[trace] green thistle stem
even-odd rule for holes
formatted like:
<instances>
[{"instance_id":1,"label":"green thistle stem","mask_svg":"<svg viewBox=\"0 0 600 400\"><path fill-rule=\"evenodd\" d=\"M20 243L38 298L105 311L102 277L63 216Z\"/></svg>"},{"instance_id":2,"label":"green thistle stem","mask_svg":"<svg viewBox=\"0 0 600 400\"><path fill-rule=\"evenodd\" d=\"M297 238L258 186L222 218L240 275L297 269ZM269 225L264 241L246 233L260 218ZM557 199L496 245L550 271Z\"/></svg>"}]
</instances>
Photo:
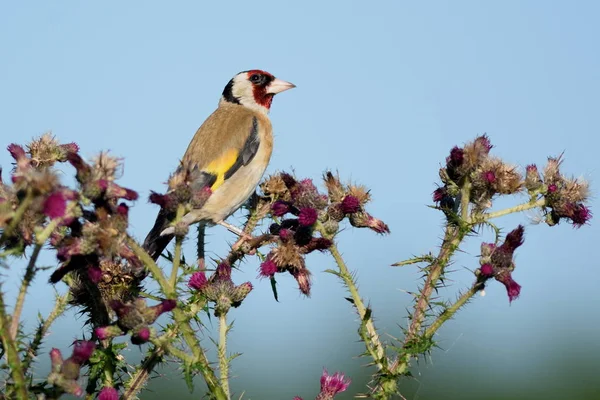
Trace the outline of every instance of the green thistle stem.
<instances>
[{"instance_id":1,"label":"green thistle stem","mask_svg":"<svg viewBox=\"0 0 600 400\"><path fill-rule=\"evenodd\" d=\"M40 324L37 329L34 337L27 350L23 359L23 370L26 374L29 369L33 360L36 356L44 338L53 323L65 310L70 297L68 293L61 296L57 296L52 310L46 319L40 322Z\"/></svg>"},{"instance_id":2,"label":"green thistle stem","mask_svg":"<svg viewBox=\"0 0 600 400\"><path fill-rule=\"evenodd\" d=\"M35 265L38 257L43 245L38 243L35 246L26 269L25 275L22 280L16 302L11 320L10 331L10 335L13 340L16 338L18 332L20 317L24 304L26 293L35 275L36 271Z\"/></svg>"},{"instance_id":3,"label":"green thistle stem","mask_svg":"<svg viewBox=\"0 0 600 400\"><path fill-rule=\"evenodd\" d=\"M28 400L28 395L26 381L17 349L15 341L9 331L10 330L3 296L0 292L0 335L7 362L14 385L16 400Z\"/></svg>"},{"instance_id":4,"label":"green thistle stem","mask_svg":"<svg viewBox=\"0 0 600 400\"><path fill-rule=\"evenodd\" d=\"M342 280L350 293L355 307L358 313L362 323L367 334L361 335L367 350L373 359L379 371L387 371L387 361L385 357L385 351L371 317L359 293L356 285L352 278L351 274L336 245L334 244L328 249L334 259L338 267L338 275ZM324 231L320 232L325 236ZM318 228L321 229L320 225Z\"/></svg>"},{"instance_id":5,"label":"green thistle stem","mask_svg":"<svg viewBox=\"0 0 600 400\"><path fill-rule=\"evenodd\" d=\"M154 279L156 280L160 287L162 292L170 298L174 298L176 293L172 293L169 283L161 270L156 263L150 256L134 239L127 235L127 244L144 265L149 271Z\"/></svg>"},{"instance_id":6,"label":"green thistle stem","mask_svg":"<svg viewBox=\"0 0 600 400\"><path fill-rule=\"evenodd\" d=\"M447 321L453 317L459 309L465 305L476 293L482 289L482 284L476 282L469 290L464 293L458 298L454 304L444 310L432 324L425 330L424 335L425 337L430 338L434 335L437 330Z\"/></svg>"},{"instance_id":7,"label":"green thistle stem","mask_svg":"<svg viewBox=\"0 0 600 400\"><path fill-rule=\"evenodd\" d=\"M175 293L177 285L177 280L179 269L181 257L181 253L182 247L183 237L177 235L174 252L173 261L171 272L169 283L171 288Z\"/></svg>"},{"instance_id":8,"label":"green thistle stem","mask_svg":"<svg viewBox=\"0 0 600 400\"><path fill-rule=\"evenodd\" d=\"M229 361L227 358L227 336L228 330L226 314L222 314L219 318L219 334L218 353L220 376L221 387L222 387L228 399L230 398L230 393L228 377L229 373Z\"/></svg>"},{"instance_id":9,"label":"green thistle stem","mask_svg":"<svg viewBox=\"0 0 600 400\"><path fill-rule=\"evenodd\" d=\"M472 216L469 222L473 224L480 223L496 218L511 214L545 206L546 202L545 198L541 198L536 201L533 200L529 202L521 204L516 206L493 212L479 214Z\"/></svg>"}]
</instances>

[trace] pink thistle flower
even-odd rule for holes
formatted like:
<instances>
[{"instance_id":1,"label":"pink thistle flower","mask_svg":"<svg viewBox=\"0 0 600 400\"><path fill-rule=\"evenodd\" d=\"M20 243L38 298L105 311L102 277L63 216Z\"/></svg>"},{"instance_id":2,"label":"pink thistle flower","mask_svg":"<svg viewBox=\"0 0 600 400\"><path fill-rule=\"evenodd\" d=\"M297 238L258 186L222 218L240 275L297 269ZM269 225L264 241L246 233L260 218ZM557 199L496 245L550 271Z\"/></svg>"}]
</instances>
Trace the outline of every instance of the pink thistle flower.
<instances>
[{"instance_id":1,"label":"pink thistle flower","mask_svg":"<svg viewBox=\"0 0 600 400\"><path fill-rule=\"evenodd\" d=\"M558 189L557 185L555 184L550 184L549 186L548 184L547 192L550 194L555 193Z\"/></svg>"},{"instance_id":2,"label":"pink thistle flower","mask_svg":"<svg viewBox=\"0 0 600 400\"><path fill-rule=\"evenodd\" d=\"M63 360L62 355L59 349L55 348L52 348L49 354L50 356L52 368L54 370L59 370L62 364L63 364Z\"/></svg>"},{"instance_id":3,"label":"pink thistle flower","mask_svg":"<svg viewBox=\"0 0 600 400\"><path fill-rule=\"evenodd\" d=\"M491 264L485 263L487 264L483 264L480 268L481 275L487 278L492 276L494 272L493 267Z\"/></svg>"},{"instance_id":4,"label":"pink thistle flower","mask_svg":"<svg viewBox=\"0 0 600 400\"><path fill-rule=\"evenodd\" d=\"M457 167L461 166L464 160L464 151L463 149L456 146L455 147L451 149L450 155L446 159L448 166Z\"/></svg>"},{"instance_id":5,"label":"pink thistle flower","mask_svg":"<svg viewBox=\"0 0 600 400\"><path fill-rule=\"evenodd\" d=\"M64 152L69 153L78 153L80 148L79 147L75 142L70 142L72 143L63 144L59 146Z\"/></svg>"},{"instance_id":6,"label":"pink thistle flower","mask_svg":"<svg viewBox=\"0 0 600 400\"><path fill-rule=\"evenodd\" d=\"M164 195L160 194L156 192L151 192L150 196L149 197L149 202L155 204L159 205L162 208L168 208L171 204L171 198L168 194Z\"/></svg>"},{"instance_id":7,"label":"pink thistle flower","mask_svg":"<svg viewBox=\"0 0 600 400\"><path fill-rule=\"evenodd\" d=\"M378 219L371 216L369 216L367 224L368 227L377 233L382 234L390 233L390 231L387 225L382 221Z\"/></svg>"},{"instance_id":8,"label":"pink thistle flower","mask_svg":"<svg viewBox=\"0 0 600 400\"><path fill-rule=\"evenodd\" d=\"M100 341L101 340L105 340L125 334L118 326L114 325L109 325L107 326L99 327L94 330L94 332Z\"/></svg>"},{"instance_id":9,"label":"pink thistle flower","mask_svg":"<svg viewBox=\"0 0 600 400\"><path fill-rule=\"evenodd\" d=\"M100 282L102 280L103 274L102 270L97 266L92 266L87 269L87 274L88 278L92 283L96 284Z\"/></svg>"},{"instance_id":10,"label":"pink thistle flower","mask_svg":"<svg viewBox=\"0 0 600 400\"><path fill-rule=\"evenodd\" d=\"M494 171L489 170L491 171L488 171L482 172L482 176L483 180L489 184L492 184L496 182L496 176L494 172Z\"/></svg>"},{"instance_id":11,"label":"pink thistle flower","mask_svg":"<svg viewBox=\"0 0 600 400\"><path fill-rule=\"evenodd\" d=\"M265 261L261 263L259 270L260 270L260 276L263 277L270 277L274 275L278 272L278 267L275 263L274 260L273 262L269 256Z\"/></svg>"},{"instance_id":12,"label":"pink thistle flower","mask_svg":"<svg viewBox=\"0 0 600 400\"><path fill-rule=\"evenodd\" d=\"M193 273L188 283L188 286L193 289L197 290L201 290L207 283L208 282L204 271L198 271L194 273Z\"/></svg>"},{"instance_id":13,"label":"pink thistle flower","mask_svg":"<svg viewBox=\"0 0 600 400\"><path fill-rule=\"evenodd\" d=\"M306 207L301 209L300 212L298 219L301 226L305 226L306 227L314 225L317 221L318 215L317 211L313 208Z\"/></svg>"},{"instance_id":14,"label":"pink thistle flower","mask_svg":"<svg viewBox=\"0 0 600 400\"><path fill-rule=\"evenodd\" d=\"M100 400L118 400L119 398L119 394L117 390L115 388L111 387L104 387L100 392L97 399Z\"/></svg>"},{"instance_id":15,"label":"pink thistle flower","mask_svg":"<svg viewBox=\"0 0 600 400\"><path fill-rule=\"evenodd\" d=\"M499 282L503 283L506 288L508 297L509 297L509 303L516 299L520 295L521 287L518 283L513 280L510 273L505 273L495 277Z\"/></svg>"},{"instance_id":16,"label":"pink thistle flower","mask_svg":"<svg viewBox=\"0 0 600 400\"><path fill-rule=\"evenodd\" d=\"M289 203L284 201L278 200L271 205L271 211L273 216L279 217L283 216L289 212L290 211L290 207Z\"/></svg>"},{"instance_id":17,"label":"pink thistle flower","mask_svg":"<svg viewBox=\"0 0 600 400\"><path fill-rule=\"evenodd\" d=\"M67 200L65 195L60 191L52 193L48 196L44 202L43 209L43 213L50 218L53 219L64 217L66 210Z\"/></svg>"},{"instance_id":18,"label":"pink thistle flower","mask_svg":"<svg viewBox=\"0 0 600 400\"><path fill-rule=\"evenodd\" d=\"M232 269L230 265L226 262L225 261L218 264L218 265L215 272L215 276L217 279L226 280L231 280L231 275Z\"/></svg>"},{"instance_id":19,"label":"pink thistle flower","mask_svg":"<svg viewBox=\"0 0 600 400\"><path fill-rule=\"evenodd\" d=\"M156 306L157 308L157 312L159 315L163 313L171 311L176 308L177 302L176 300L170 299L163 299L160 304Z\"/></svg>"},{"instance_id":20,"label":"pink thistle flower","mask_svg":"<svg viewBox=\"0 0 600 400\"><path fill-rule=\"evenodd\" d=\"M295 269L289 272L294 276L298 284L299 290L305 295L310 297L311 282L310 277L310 273L307 269L304 268L300 269Z\"/></svg>"},{"instance_id":21,"label":"pink thistle flower","mask_svg":"<svg viewBox=\"0 0 600 400\"><path fill-rule=\"evenodd\" d=\"M286 241L293 237L293 232L289 229L287 229L283 228L285 229L280 229L278 235L282 241Z\"/></svg>"},{"instance_id":22,"label":"pink thistle flower","mask_svg":"<svg viewBox=\"0 0 600 400\"><path fill-rule=\"evenodd\" d=\"M143 344L149 341L151 336L150 328L146 327L142 327L135 333L131 336L131 340L132 344L139 345Z\"/></svg>"},{"instance_id":23,"label":"pink thistle flower","mask_svg":"<svg viewBox=\"0 0 600 400\"><path fill-rule=\"evenodd\" d=\"M120 203L117 207L116 211L118 215L120 215L124 217L126 217L128 216L129 208L125 203Z\"/></svg>"},{"instance_id":24,"label":"pink thistle flower","mask_svg":"<svg viewBox=\"0 0 600 400\"><path fill-rule=\"evenodd\" d=\"M504 242L499 248L500 251L506 252L511 254L520 246L524 243L524 226L520 225L512 231L507 234Z\"/></svg>"},{"instance_id":25,"label":"pink thistle flower","mask_svg":"<svg viewBox=\"0 0 600 400\"><path fill-rule=\"evenodd\" d=\"M361 210L361 205L359 200L356 196L348 195L343 198L343 199L341 203L341 209L344 214L352 214L357 212Z\"/></svg>"},{"instance_id":26,"label":"pink thistle flower","mask_svg":"<svg viewBox=\"0 0 600 400\"><path fill-rule=\"evenodd\" d=\"M95 342L89 341L79 340L74 343L74 347L72 355L70 359L74 362L80 365L86 362L90 358L96 347Z\"/></svg>"},{"instance_id":27,"label":"pink thistle flower","mask_svg":"<svg viewBox=\"0 0 600 400\"><path fill-rule=\"evenodd\" d=\"M342 373L338 372L330 376L325 368L320 380L321 387L321 391L317 399L332 399L336 394L346 391L352 380L346 378Z\"/></svg>"},{"instance_id":28,"label":"pink thistle flower","mask_svg":"<svg viewBox=\"0 0 600 400\"><path fill-rule=\"evenodd\" d=\"M587 223L592 217L591 209L582 204L577 204L569 203L570 208L569 217L575 227L580 227Z\"/></svg>"},{"instance_id":29,"label":"pink thistle flower","mask_svg":"<svg viewBox=\"0 0 600 400\"><path fill-rule=\"evenodd\" d=\"M438 202L442 201L447 195L447 191L446 187L438 187L433 193L433 201L437 203Z\"/></svg>"},{"instance_id":30,"label":"pink thistle flower","mask_svg":"<svg viewBox=\"0 0 600 400\"><path fill-rule=\"evenodd\" d=\"M483 148L485 153L488 154L490 150L491 150L493 146L490 141L487 135L483 134L485 135L480 136L475 139L475 145L480 147Z\"/></svg>"},{"instance_id":31,"label":"pink thistle flower","mask_svg":"<svg viewBox=\"0 0 600 400\"><path fill-rule=\"evenodd\" d=\"M26 154L25 151L22 146L21 146L14 143L8 146L7 149L13 158L18 162L21 160L26 158Z\"/></svg>"}]
</instances>

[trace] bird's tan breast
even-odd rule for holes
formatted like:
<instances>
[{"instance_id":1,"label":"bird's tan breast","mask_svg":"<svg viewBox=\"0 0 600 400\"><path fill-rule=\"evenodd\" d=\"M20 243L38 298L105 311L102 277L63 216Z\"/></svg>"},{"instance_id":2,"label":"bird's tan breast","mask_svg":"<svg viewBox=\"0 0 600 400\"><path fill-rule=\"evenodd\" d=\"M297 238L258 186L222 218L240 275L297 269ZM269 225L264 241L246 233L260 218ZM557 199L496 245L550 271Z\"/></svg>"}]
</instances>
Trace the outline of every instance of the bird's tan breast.
<instances>
[{"instance_id":1,"label":"bird's tan breast","mask_svg":"<svg viewBox=\"0 0 600 400\"><path fill-rule=\"evenodd\" d=\"M241 166L234 174L227 179L215 190L201 209L192 211L184 219L189 223L205 220L217 223L226 218L238 209L251 195L255 190L261 179L271 158L273 143L272 127L269 118L264 114L250 110L242 106L233 105L225 107L220 107L206 121L198 131L194 139L188 148L184 157L184 162L196 161L201 169L209 164L211 160L230 148L241 149L250 134L254 118L258 121L258 136L260 140L258 149L252 160L246 165Z\"/></svg>"}]
</instances>

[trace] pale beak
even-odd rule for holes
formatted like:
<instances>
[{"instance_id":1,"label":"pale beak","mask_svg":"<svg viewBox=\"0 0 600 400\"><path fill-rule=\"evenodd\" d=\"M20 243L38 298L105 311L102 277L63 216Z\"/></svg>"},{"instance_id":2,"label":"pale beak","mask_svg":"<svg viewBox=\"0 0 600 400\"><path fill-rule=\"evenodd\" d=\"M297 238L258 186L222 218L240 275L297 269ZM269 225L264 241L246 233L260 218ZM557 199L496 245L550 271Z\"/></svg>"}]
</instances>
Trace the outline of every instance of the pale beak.
<instances>
[{"instance_id":1,"label":"pale beak","mask_svg":"<svg viewBox=\"0 0 600 400\"><path fill-rule=\"evenodd\" d=\"M297 87L293 84L276 78L272 81L271 82L267 88L267 92L265 93L271 94L275 94L280 93L289 89L291 89Z\"/></svg>"}]
</instances>

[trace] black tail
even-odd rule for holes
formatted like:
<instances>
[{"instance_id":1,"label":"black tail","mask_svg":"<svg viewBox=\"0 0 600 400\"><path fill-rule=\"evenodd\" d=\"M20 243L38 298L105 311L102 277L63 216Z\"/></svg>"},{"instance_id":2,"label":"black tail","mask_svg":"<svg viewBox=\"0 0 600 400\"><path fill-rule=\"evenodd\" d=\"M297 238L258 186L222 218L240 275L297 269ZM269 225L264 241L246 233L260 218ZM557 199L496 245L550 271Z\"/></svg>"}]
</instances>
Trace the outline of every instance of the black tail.
<instances>
[{"instance_id":1,"label":"black tail","mask_svg":"<svg viewBox=\"0 0 600 400\"><path fill-rule=\"evenodd\" d=\"M169 221L174 217L162 209L161 209L157 217L153 227L145 239L143 247L155 261L159 258L163 251L175 235L160 235L162 231L169 226Z\"/></svg>"}]
</instances>

